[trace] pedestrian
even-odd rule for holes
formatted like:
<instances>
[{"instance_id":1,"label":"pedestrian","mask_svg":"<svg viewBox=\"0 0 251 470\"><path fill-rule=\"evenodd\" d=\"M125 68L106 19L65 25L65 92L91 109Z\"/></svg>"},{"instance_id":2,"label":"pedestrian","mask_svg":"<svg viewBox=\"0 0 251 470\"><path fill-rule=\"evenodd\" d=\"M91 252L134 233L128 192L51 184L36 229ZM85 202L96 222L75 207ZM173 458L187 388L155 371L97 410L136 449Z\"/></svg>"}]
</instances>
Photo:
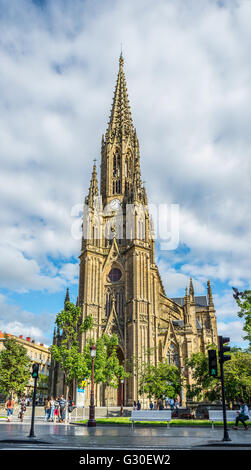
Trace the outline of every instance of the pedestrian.
<instances>
[{"instance_id":1,"label":"pedestrian","mask_svg":"<svg viewBox=\"0 0 251 470\"><path fill-rule=\"evenodd\" d=\"M177 412L179 407L179 402L178 398L175 398L174 401L174 406L176 410Z\"/></svg>"},{"instance_id":2,"label":"pedestrian","mask_svg":"<svg viewBox=\"0 0 251 470\"><path fill-rule=\"evenodd\" d=\"M64 422L65 418L65 412L66 400L63 395L63 393L60 397L59 404L60 414L60 418L59 422Z\"/></svg>"},{"instance_id":3,"label":"pedestrian","mask_svg":"<svg viewBox=\"0 0 251 470\"><path fill-rule=\"evenodd\" d=\"M137 406L136 401L134 401L133 406L133 410L137 410Z\"/></svg>"},{"instance_id":4,"label":"pedestrian","mask_svg":"<svg viewBox=\"0 0 251 470\"><path fill-rule=\"evenodd\" d=\"M245 421L249 420L249 412L248 407L245 403L243 399L241 399L239 400L240 406L240 411L237 412L238 414L237 418L236 416L235 426L232 428L236 430L238 429L239 420L243 425L245 430L248 430L248 427Z\"/></svg>"},{"instance_id":5,"label":"pedestrian","mask_svg":"<svg viewBox=\"0 0 251 470\"><path fill-rule=\"evenodd\" d=\"M141 405L139 401L138 399L137 403L136 407L137 405L137 409L138 411L141 410Z\"/></svg>"},{"instance_id":6,"label":"pedestrian","mask_svg":"<svg viewBox=\"0 0 251 470\"><path fill-rule=\"evenodd\" d=\"M23 398L22 399L20 403L20 409L18 417L19 417L21 422L23 422L24 414L24 413L26 410L26 402L25 397Z\"/></svg>"},{"instance_id":7,"label":"pedestrian","mask_svg":"<svg viewBox=\"0 0 251 470\"><path fill-rule=\"evenodd\" d=\"M69 396L68 401L68 420L69 424L71 420L71 414L73 410L73 402L71 396Z\"/></svg>"},{"instance_id":8,"label":"pedestrian","mask_svg":"<svg viewBox=\"0 0 251 470\"><path fill-rule=\"evenodd\" d=\"M44 421L47 421L49 416L50 409L50 405L49 396L46 400L45 398L44 407L44 413L45 411L44 417Z\"/></svg>"},{"instance_id":9,"label":"pedestrian","mask_svg":"<svg viewBox=\"0 0 251 470\"><path fill-rule=\"evenodd\" d=\"M153 408L153 403L154 402L150 401L150 406L149 404L151 411Z\"/></svg>"},{"instance_id":10,"label":"pedestrian","mask_svg":"<svg viewBox=\"0 0 251 470\"><path fill-rule=\"evenodd\" d=\"M11 397L11 395L5 404L5 408L7 412L7 419L9 423L11 421L11 417L13 416L14 405L15 405L14 401Z\"/></svg>"},{"instance_id":11,"label":"pedestrian","mask_svg":"<svg viewBox=\"0 0 251 470\"><path fill-rule=\"evenodd\" d=\"M157 410L158 408L157 402L155 400L153 407L154 410Z\"/></svg>"},{"instance_id":12,"label":"pedestrian","mask_svg":"<svg viewBox=\"0 0 251 470\"><path fill-rule=\"evenodd\" d=\"M49 421L53 421L54 419L55 402L55 401L53 396L52 395L50 402L50 413L48 421L49 419Z\"/></svg>"},{"instance_id":13,"label":"pedestrian","mask_svg":"<svg viewBox=\"0 0 251 470\"><path fill-rule=\"evenodd\" d=\"M161 399L159 399L158 406L159 410L163 410L164 408L163 403Z\"/></svg>"},{"instance_id":14,"label":"pedestrian","mask_svg":"<svg viewBox=\"0 0 251 470\"><path fill-rule=\"evenodd\" d=\"M54 422L55 424L57 420L59 423L59 399L57 396L54 404Z\"/></svg>"},{"instance_id":15,"label":"pedestrian","mask_svg":"<svg viewBox=\"0 0 251 470\"><path fill-rule=\"evenodd\" d=\"M165 407L167 410L168 404L169 400L168 402L168 397L165 397Z\"/></svg>"},{"instance_id":16,"label":"pedestrian","mask_svg":"<svg viewBox=\"0 0 251 470\"><path fill-rule=\"evenodd\" d=\"M172 398L170 398L169 401L171 411L175 410L174 409L174 399Z\"/></svg>"}]
</instances>

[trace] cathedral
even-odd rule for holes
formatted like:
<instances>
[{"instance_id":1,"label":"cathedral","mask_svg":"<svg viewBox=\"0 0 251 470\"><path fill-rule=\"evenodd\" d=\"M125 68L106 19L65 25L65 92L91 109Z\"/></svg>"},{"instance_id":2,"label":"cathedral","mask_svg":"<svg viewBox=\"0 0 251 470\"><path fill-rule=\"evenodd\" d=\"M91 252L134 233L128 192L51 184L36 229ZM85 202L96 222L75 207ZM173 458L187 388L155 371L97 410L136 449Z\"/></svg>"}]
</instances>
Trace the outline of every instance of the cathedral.
<instances>
[{"instance_id":1,"label":"cathedral","mask_svg":"<svg viewBox=\"0 0 251 470\"><path fill-rule=\"evenodd\" d=\"M116 333L119 339L118 356L121 362L126 368L132 357L141 361L155 364L166 359L180 368L187 384L192 384L191 373L185 366L185 359L190 357L193 352L206 351L207 344L217 343L217 331L216 318L210 282L207 283L207 296L195 296L191 277L189 285L184 291L184 297L170 298L166 295L158 268L155 262L155 246L153 222L149 213L147 195L141 177L139 144L130 109L124 70L124 60L121 53L119 61L119 68L110 117L106 133L102 137L101 150L100 183L99 188L96 164L94 163L88 195L85 200L83 215L81 251L80 255L78 304L81 309L82 321L91 314L94 321L94 327L91 333L94 341L104 333L110 334ZM138 400L138 371L136 367L133 372L110 397L110 403L115 406L120 404L122 385L125 405L132 405L134 400ZM95 406L106 406L109 388L100 384L95 386ZM60 372L54 363L52 394L62 393L63 379L59 380ZM89 385L86 391L86 404L89 405ZM86 340L84 333L80 347L82 351ZM54 335L54 343L60 339L59 333ZM185 386L180 397L185 400Z\"/></svg>"}]
</instances>

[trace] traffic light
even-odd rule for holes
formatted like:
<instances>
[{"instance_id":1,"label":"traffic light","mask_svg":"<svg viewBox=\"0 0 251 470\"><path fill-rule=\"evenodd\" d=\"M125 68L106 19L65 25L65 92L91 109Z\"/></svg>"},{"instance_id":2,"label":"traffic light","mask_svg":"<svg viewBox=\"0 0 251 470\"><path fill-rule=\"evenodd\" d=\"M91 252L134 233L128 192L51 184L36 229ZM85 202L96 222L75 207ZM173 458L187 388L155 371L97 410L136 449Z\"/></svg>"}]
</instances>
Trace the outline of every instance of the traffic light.
<instances>
[{"instance_id":1,"label":"traffic light","mask_svg":"<svg viewBox=\"0 0 251 470\"><path fill-rule=\"evenodd\" d=\"M220 362L223 363L231 359L231 357L230 355L226 355L223 353L230 351L230 347L229 346L225 346L224 347L225 343L229 343L230 339L231 338L219 336L218 338L219 346L219 350Z\"/></svg>"},{"instance_id":2,"label":"traffic light","mask_svg":"<svg viewBox=\"0 0 251 470\"><path fill-rule=\"evenodd\" d=\"M213 377L217 377L217 357L216 350L208 350L209 368L209 375Z\"/></svg>"},{"instance_id":3,"label":"traffic light","mask_svg":"<svg viewBox=\"0 0 251 470\"><path fill-rule=\"evenodd\" d=\"M39 366L39 364L35 363L32 365L32 374L31 374L33 378L38 378Z\"/></svg>"}]
</instances>

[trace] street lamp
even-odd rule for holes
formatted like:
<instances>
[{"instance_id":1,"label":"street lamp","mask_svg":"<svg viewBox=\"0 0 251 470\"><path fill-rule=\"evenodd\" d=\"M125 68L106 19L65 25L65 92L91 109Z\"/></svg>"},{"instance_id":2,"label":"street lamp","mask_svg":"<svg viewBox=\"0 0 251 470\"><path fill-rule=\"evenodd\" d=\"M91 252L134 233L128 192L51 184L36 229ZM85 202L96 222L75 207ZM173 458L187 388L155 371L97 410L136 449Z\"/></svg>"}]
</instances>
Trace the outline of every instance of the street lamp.
<instances>
[{"instance_id":1,"label":"street lamp","mask_svg":"<svg viewBox=\"0 0 251 470\"><path fill-rule=\"evenodd\" d=\"M96 425L95 415L94 396L94 362L96 355L96 347L93 343L90 348L90 352L92 360L92 374L91 389L90 408L89 414L88 427L95 427Z\"/></svg>"},{"instance_id":2,"label":"street lamp","mask_svg":"<svg viewBox=\"0 0 251 470\"><path fill-rule=\"evenodd\" d=\"M120 416L123 416L124 415L123 402L123 393L124 379L122 379L120 380L121 386L121 403Z\"/></svg>"}]
</instances>

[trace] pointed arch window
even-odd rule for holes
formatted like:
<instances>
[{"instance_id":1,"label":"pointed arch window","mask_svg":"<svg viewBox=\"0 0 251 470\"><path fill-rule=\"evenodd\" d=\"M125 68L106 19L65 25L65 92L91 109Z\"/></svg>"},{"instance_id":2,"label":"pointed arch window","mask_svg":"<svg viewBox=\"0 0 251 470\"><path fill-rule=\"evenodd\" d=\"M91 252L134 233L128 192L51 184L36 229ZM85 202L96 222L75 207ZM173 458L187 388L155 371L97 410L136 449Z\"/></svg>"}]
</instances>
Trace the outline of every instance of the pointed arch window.
<instances>
[{"instance_id":1,"label":"pointed arch window","mask_svg":"<svg viewBox=\"0 0 251 470\"><path fill-rule=\"evenodd\" d=\"M92 230L93 232L93 244L94 246L98 246L98 242L99 236L98 227L95 225L94 225Z\"/></svg>"},{"instance_id":2,"label":"pointed arch window","mask_svg":"<svg viewBox=\"0 0 251 470\"><path fill-rule=\"evenodd\" d=\"M178 349L176 345L173 343L171 343L169 347L167 352L167 356L168 364L174 365L178 367L180 366L179 355Z\"/></svg>"}]
</instances>

